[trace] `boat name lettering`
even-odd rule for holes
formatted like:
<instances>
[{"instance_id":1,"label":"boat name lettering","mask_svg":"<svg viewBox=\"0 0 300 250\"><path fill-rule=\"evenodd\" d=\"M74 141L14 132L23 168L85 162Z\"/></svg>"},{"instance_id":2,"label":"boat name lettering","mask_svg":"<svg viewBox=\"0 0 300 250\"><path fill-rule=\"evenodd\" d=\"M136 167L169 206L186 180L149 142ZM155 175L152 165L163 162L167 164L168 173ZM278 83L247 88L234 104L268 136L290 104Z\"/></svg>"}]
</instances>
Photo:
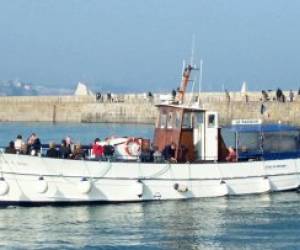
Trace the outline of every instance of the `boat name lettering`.
<instances>
[{"instance_id":1,"label":"boat name lettering","mask_svg":"<svg viewBox=\"0 0 300 250\"><path fill-rule=\"evenodd\" d=\"M29 164L22 162L17 162L17 165L26 166Z\"/></svg>"},{"instance_id":2,"label":"boat name lettering","mask_svg":"<svg viewBox=\"0 0 300 250\"><path fill-rule=\"evenodd\" d=\"M288 165L267 165L269 166L264 166L267 168L284 168Z\"/></svg>"}]
</instances>

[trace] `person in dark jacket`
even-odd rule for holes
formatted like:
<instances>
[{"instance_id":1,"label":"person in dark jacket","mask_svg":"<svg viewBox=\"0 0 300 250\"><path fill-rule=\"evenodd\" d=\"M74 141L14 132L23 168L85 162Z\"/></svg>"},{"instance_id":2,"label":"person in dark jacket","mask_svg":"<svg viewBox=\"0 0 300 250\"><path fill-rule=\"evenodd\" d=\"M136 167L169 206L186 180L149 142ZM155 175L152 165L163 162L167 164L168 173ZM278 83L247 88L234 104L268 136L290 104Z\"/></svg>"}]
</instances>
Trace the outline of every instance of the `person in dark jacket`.
<instances>
[{"instance_id":1,"label":"person in dark jacket","mask_svg":"<svg viewBox=\"0 0 300 250\"><path fill-rule=\"evenodd\" d=\"M162 155L163 155L165 160L171 162L176 162L175 154L176 150L176 145L173 141L171 144L165 146L165 148L163 150Z\"/></svg>"},{"instance_id":2,"label":"person in dark jacket","mask_svg":"<svg viewBox=\"0 0 300 250\"><path fill-rule=\"evenodd\" d=\"M63 159L67 159L70 158L71 154L71 150L69 146L68 147L65 139L63 139L59 150L59 157Z\"/></svg>"},{"instance_id":3,"label":"person in dark jacket","mask_svg":"<svg viewBox=\"0 0 300 250\"><path fill-rule=\"evenodd\" d=\"M14 141L10 141L8 147L5 148L5 153L14 154L16 154L15 146L14 145Z\"/></svg>"},{"instance_id":4,"label":"person in dark jacket","mask_svg":"<svg viewBox=\"0 0 300 250\"><path fill-rule=\"evenodd\" d=\"M59 153L57 149L56 148L55 144L51 142L50 144L49 142L49 149L47 151L46 156L52 158L57 158L59 157Z\"/></svg>"},{"instance_id":5,"label":"person in dark jacket","mask_svg":"<svg viewBox=\"0 0 300 250\"><path fill-rule=\"evenodd\" d=\"M28 149L29 154L36 156L40 153L41 148L41 144L40 140L35 133L31 133L33 134L29 137L28 142L28 146L27 151Z\"/></svg>"}]
</instances>

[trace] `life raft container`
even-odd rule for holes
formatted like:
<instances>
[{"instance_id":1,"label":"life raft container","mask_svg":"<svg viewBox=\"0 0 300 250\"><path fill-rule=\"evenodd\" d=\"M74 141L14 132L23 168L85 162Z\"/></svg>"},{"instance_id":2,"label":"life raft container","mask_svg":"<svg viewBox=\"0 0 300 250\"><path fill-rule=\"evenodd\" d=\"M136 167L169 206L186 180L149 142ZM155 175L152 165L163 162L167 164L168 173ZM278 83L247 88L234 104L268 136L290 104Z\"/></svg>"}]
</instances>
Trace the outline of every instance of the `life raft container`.
<instances>
[{"instance_id":1,"label":"life raft container","mask_svg":"<svg viewBox=\"0 0 300 250\"><path fill-rule=\"evenodd\" d=\"M142 139L138 138L130 137L113 137L108 139L102 144L103 146L108 145L112 145L114 148L114 156L116 159L125 160L135 160L139 158L141 151L141 145Z\"/></svg>"}]
</instances>

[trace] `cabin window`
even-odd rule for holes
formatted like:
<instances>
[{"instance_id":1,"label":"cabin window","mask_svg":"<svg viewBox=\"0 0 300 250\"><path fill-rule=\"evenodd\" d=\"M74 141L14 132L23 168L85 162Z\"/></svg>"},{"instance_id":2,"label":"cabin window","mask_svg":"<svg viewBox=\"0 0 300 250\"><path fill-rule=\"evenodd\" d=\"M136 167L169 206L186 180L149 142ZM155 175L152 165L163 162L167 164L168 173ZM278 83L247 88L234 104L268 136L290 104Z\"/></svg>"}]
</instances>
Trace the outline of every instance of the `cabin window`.
<instances>
[{"instance_id":1,"label":"cabin window","mask_svg":"<svg viewBox=\"0 0 300 250\"><path fill-rule=\"evenodd\" d=\"M244 133L239 133L238 136L239 152L245 153L248 152L260 152L261 150L261 138L260 133L254 132L246 132Z\"/></svg>"},{"instance_id":2,"label":"cabin window","mask_svg":"<svg viewBox=\"0 0 300 250\"><path fill-rule=\"evenodd\" d=\"M210 114L209 116L208 114L208 127L215 127L216 122L215 117L215 115L214 114Z\"/></svg>"},{"instance_id":3,"label":"cabin window","mask_svg":"<svg viewBox=\"0 0 300 250\"><path fill-rule=\"evenodd\" d=\"M203 114L201 113L193 113L193 126L194 128L198 128L199 125L203 124Z\"/></svg>"},{"instance_id":4,"label":"cabin window","mask_svg":"<svg viewBox=\"0 0 300 250\"><path fill-rule=\"evenodd\" d=\"M181 120L181 114L178 110L176 113L175 123L175 127L177 128L180 128Z\"/></svg>"},{"instance_id":5,"label":"cabin window","mask_svg":"<svg viewBox=\"0 0 300 250\"><path fill-rule=\"evenodd\" d=\"M160 117L160 128L166 128L167 119L167 115L165 114L161 114Z\"/></svg>"},{"instance_id":6,"label":"cabin window","mask_svg":"<svg viewBox=\"0 0 300 250\"><path fill-rule=\"evenodd\" d=\"M167 124L167 128L172 129L173 127L173 114L174 113L170 112L168 114Z\"/></svg>"},{"instance_id":7,"label":"cabin window","mask_svg":"<svg viewBox=\"0 0 300 250\"><path fill-rule=\"evenodd\" d=\"M184 112L183 118L183 122L182 127L185 128L192 128L192 123L191 114L190 112L186 112L185 114Z\"/></svg>"},{"instance_id":8,"label":"cabin window","mask_svg":"<svg viewBox=\"0 0 300 250\"><path fill-rule=\"evenodd\" d=\"M299 132L297 131L285 131L283 132L272 132L265 132L264 135L263 144L263 148L264 152L274 153L293 152L297 151L299 148Z\"/></svg>"}]
</instances>

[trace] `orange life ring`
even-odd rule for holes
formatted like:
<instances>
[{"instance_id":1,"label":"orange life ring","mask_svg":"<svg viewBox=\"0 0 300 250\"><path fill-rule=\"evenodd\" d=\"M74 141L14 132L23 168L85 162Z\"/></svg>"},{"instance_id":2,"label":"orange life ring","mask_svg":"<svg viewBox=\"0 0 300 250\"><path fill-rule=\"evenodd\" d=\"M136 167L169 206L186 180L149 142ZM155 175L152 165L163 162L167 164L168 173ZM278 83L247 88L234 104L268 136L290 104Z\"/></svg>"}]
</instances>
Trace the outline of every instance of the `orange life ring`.
<instances>
[{"instance_id":1,"label":"orange life ring","mask_svg":"<svg viewBox=\"0 0 300 250\"><path fill-rule=\"evenodd\" d=\"M131 137L130 139L129 137L125 144L125 152L130 156L139 156L141 151L141 140L138 138ZM136 146L134 149L133 146L136 145Z\"/></svg>"}]
</instances>

